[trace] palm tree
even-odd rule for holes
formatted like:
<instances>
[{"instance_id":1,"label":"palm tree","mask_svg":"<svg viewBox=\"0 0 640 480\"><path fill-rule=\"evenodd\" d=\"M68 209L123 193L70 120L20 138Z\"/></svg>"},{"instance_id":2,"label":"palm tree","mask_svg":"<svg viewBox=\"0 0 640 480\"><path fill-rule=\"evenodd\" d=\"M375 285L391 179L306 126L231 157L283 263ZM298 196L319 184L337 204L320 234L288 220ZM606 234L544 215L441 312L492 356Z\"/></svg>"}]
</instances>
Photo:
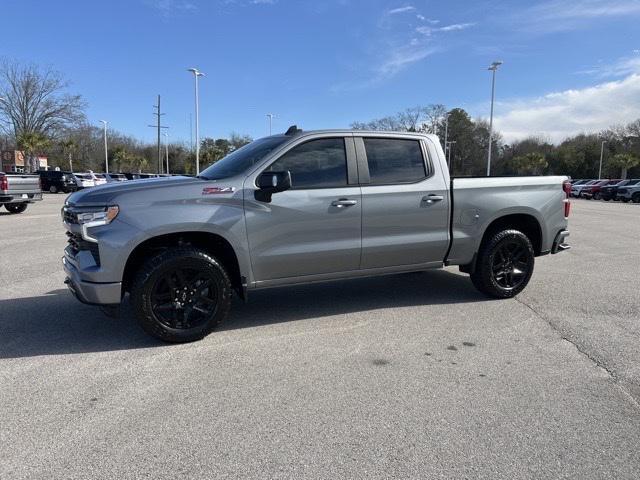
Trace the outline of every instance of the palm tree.
<instances>
[{"instance_id":1,"label":"palm tree","mask_svg":"<svg viewBox=\"0 0 640 480\"><path fill-rule=\"evenodd\" d=\"M69 163L70 171L73 172L73 158L72 160L73 153L77 148L77 142L72 139L67 139L65 140L60 140L59 144L63 151L63 155L67 156Z\"/></svg>"},{"instance_id":2,"label":"palm tree","mask_svg":"<svg viewBox=\"0 0 640 480\"><path fill-rule=\"evenodd\" d=\"M627 153L622 153L614 156L609 162L611 166L617 167L622 169L621 179L626 179L627 175L627 170L636 166L640 165L640 160L639 158Z\"/></svg>"},{"instance_id":3,"label":"palm tree","mask_svg":"<svg viewBox=\"0 0 640 480\"><path fill-rule=\"evenodd\" d=\"M36 162L34 158L35 154L40 152L49 147L50 143L49 139L45 136L36 132L26 132L19 135L17 139L17 145L25 154L28 165L25 165L27 172L30 172L36 169Z\"/></svg>"}]
</instances>

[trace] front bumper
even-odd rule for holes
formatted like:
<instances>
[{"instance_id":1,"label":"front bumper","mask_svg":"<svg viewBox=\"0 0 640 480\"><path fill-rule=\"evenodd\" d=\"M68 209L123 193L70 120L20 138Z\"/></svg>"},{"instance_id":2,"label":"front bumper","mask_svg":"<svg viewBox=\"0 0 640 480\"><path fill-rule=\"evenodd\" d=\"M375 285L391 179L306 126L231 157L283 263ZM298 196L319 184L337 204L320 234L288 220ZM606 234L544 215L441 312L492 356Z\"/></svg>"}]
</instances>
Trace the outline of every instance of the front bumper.
<instances>
[{"instance_id":1,"label":"front bumper","mask_svg":"<svg viewBox=\"0 0 640 480\"><path fill-rule=\"evenodd\" d=\"M552 245L551 254L555 254L569 249L572 247L565 243L565 239L571 234L568 230L560 230L557 234Z\"/></svg>"},{"instance_id":2,"label":"front bumper","mask_svg":"<svg viewBox=\"0 0 640 480\"><path fill-rule=\"evenodd\" d=\"M78 271L65 256L62 260L64 270L67 276L65 282L71 292L77 299L83 303L94 305L116 305L121 303L122 293L122 286L121 282L105 283L96 283L84 281L80 278Z\"/></svg>"}]
</instances>

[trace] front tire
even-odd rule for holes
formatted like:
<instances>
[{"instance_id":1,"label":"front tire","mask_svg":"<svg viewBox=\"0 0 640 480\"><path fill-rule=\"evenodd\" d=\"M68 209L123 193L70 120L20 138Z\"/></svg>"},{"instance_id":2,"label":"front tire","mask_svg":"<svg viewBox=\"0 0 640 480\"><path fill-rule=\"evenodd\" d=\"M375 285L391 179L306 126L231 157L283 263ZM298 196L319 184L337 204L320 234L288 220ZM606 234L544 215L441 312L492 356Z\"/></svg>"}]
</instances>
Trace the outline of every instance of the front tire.
<instances>
[{"instance_id":1,"label":"front tire","mask_svg":"<svg viewBox=\"0 0 640 480\"><path fill-rule=\"evenodd\" d=\"M478 254L475 271L471 275L471 279L475 287L481 292L488 296L501 299L514 297L526 287L533 273L535 254L531 242L527 236L518 230L510 229L490 233L481 246Z\"/></svg>"},{"instance_id":2,"label":"front tire","mask_svg":"<svg viewBox=\"0 0 640 480\"><path fill-rule=\"evenodd\" d=\"M593 194L593 199L596 200L600 200L602 197L601 193L599 192L597 192Z\"/></svg>"},{"instance_id":3,"label":"front tire","mask_svg":"<svg viewBox=\"0 0 640 480\"><path fill-rule=\"evenodd\" d=\"M27 208L27 203L15 203L13 204L5 204L5 207L9 213L14 214L19 214L24 212Z\"/></svg>"},{"instance_id":4,"label":"front tire","mask_svg":"<svg viewBox=\"0 0 640 480\"><path fill-rule=\"evenodd\" d=\"M633 203L640 203L640 192L633 194L632 199Z\"/></svg>"},{"instance_id":5,"label":"front tire","mask_svg":"<svg viewBox=\"0 0 640 480\"><path fill-rule=\"evenodd\" d=\"M147 333L166 342L180 343L198 340L206 336L225 320L230 310L232 294L232 284L223 266L213 257L201 250L189 247L181 247L167 250L160 254L147 260L136 276L131 289L131 300L137 320Z\"/></svg>"},{"instance_id":6,"label":"front tire","mask_svg":"<svg viewBox=\"0 0 640 480\"><path fill-rule=\"evenodd\" d=\"M53 194L59 193L58 192L58 190L56 186L52 185L51 185L49 189L49 192Z\"/></svg>"}]
</instances>

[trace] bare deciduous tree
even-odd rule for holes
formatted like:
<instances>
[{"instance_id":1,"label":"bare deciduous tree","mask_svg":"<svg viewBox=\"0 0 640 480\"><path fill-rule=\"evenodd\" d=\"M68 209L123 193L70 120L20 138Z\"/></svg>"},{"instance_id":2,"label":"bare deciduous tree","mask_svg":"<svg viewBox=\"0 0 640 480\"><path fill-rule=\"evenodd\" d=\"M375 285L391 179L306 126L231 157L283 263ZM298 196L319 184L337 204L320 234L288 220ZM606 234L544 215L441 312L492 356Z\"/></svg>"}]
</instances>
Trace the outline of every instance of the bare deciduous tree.
<instances>
[{"instance_id":1,"label":"bare deciduous tree","mask_svg":"<svg viewBox=\"0 0 640 480\"><path fill-rule=\"evenodd\" d=\"M12 133L16 139L25 134L38 134L51 137L70 125L81 122L84 118L85 101L78 95L73 95L66 93L68 83L59 72L47 67L43 68L35 65L25 65L15 62L4 61L0 65L0 120L7 133Z\"/></svg>"}]
</instances>

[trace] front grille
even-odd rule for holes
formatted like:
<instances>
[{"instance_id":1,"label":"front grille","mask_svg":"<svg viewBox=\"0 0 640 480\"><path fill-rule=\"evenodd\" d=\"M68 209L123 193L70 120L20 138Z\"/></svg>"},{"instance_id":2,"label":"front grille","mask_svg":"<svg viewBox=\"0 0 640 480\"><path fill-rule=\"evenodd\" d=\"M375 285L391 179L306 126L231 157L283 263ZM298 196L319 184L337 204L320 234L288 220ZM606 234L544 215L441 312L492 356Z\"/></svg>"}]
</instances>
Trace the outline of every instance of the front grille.
<instances>
[{"instance_id":1,"label":"front grille","mask_svg":"<svg viewBox=\"0 0 640 480\"><path fill-rule=\"evenodd\" d=\"M81 235L67 231L66 234L68 238L68 244L71 251L74 256L81 251L89 251L92 255L97 265L100 266L99 248L97 243L88 242L81 237Z\"/></svg>"}]
</instances>

